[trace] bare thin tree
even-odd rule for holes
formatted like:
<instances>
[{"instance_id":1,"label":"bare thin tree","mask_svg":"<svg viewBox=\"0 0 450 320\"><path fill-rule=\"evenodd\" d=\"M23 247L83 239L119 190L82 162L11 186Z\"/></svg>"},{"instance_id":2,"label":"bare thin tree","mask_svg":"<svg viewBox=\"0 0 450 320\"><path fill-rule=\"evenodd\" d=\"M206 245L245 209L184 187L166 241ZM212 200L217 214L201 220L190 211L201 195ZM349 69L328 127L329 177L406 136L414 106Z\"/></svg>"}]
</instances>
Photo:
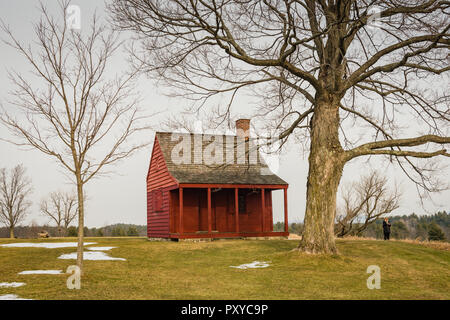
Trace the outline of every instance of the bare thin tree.
<instances>
[{"instance_id":1,"label":"bare thin tree","mask_svg":"<svg viewBox=\"0 0 450 320\"><path fill-rule=\"evenodd\" d=\"M437 0L384 0L376 1L354 0L305 0L301 1L273 0L224 0L198 1L114 0L109 8L117 27L135 33L137 45L130 49L136 61L146 65L140 68L171 88L168 94L181 96L192 100L197 110L207 107L209 101L215 106L218 97L222 105L216 117L218 124L229 122L233 115L233 103L241 93L253 93L260 109L255 113L277 131L277 136L284 142L289 137L302 137L308 142L309 162L304 233L298 249L310 253L336 253L334 230L337 190L345 164L358 157L375 155L389 157L415 182L429 192L438 190L439 186L424 167L430 165L417 160L449 155L443 145L450 143L449 130L450 117L448 87L449 55L449 2ZM361 139L356 139L355 128L365 129Z\"/></svg>"},{"instance_id":2,"label":"bare thin tree","mask_svg":"<svg viewBox=\"0 0 450 320\"><path fill-rule=\"evenodd\" d=\"M66 234L68 226L75 220L78 215L77 195L73 193L63 192L61 191L51 192L47 198L41 201L40 209L43 214L47 217L51 219L56 225L58 229L58 235L61 236Z\"/></svg>"},{"instance_id":3,"label":"bare thin tree","mask_svg":"<svg viewBox=\"0 0 450 320\"><path fill-rule=\"evenodd\" d=\"M342 193L343 207L338 212L336 216L336 224L335 233L338 237L342 237L346 235L359 235L372 223L378 219L382 218L398 208L401 198L401 193L396 185L390 189L388 179L375 170L367 175L363 176L360 181L354 182L343 188Z\"/></svg>"},{"instance_id":4,"label":"bare thin tree","mask_svg":"<svg viewBox=\"0 0 450 320\"><path fill-rule=\"evenodd\" d=\"M132 144L131 140L140 129L139 124L142 118L137 107L137 96L134 90L136 73L116 75L117 71L111 69L114 55L122 44L116 32L108 29L106 25L100 23L95 15L78 30L71 27L67 10L69 2L60 2L60 19L51 16L44 5L40 5L41 19L34 27L34 40L29 44L22 44L3 21L2 26L5 37L4 42L18 52L29 65L35 78L24 76L14 71L9 72L9 76L15 87L8 102L9 111L5 108L0 118L1 122L8 128L15 138L7 141L19 146L30 146L57 160L71 177L76 185L78 209L78 235L77 264L82 270L85 208L84 189L85 184L102 174L106 174L105 167L128 157L146 144L140 143Z\"/></svg>"},{"instance_id":5,"label":"bare thin tree","mask_svg":"<svg viewBox=\"0 0 450 320\"><path fill-rule=\"evenodd\" d=\"M18 165L11 170L10 169L9 175L5 168L0 169L0 223L4 224L10 230L10 238L14 238L14 228L24 220L32 203L29 200L32 192L31 179L26 174L26 170L22 165Z\"/></svg>"}]
</instances>

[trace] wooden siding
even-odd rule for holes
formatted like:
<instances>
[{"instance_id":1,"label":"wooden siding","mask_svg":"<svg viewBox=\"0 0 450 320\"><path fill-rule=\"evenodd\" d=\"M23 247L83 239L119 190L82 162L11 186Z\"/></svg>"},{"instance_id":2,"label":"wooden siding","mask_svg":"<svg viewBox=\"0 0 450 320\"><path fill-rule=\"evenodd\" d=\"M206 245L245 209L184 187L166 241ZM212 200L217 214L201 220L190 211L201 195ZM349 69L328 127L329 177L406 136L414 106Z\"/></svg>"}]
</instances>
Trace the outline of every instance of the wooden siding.
<instances>
[{"instance_id":1,"label":"wooden siding","mask_svg":"<svg viewBox=\"0 0 450 320\"><path fill-rule=\"evenodd\" d=\"M246 198L247 204L247 209L245 213L239 213L239 227L243 232L247 231L251 232L272 231L273 229L273 223L272 200L272 194L271 190L265 189L265 227L263 231L262 229L261 216L262 212L261 199L261 193L251 193L247 194Z\"/></svg>"},{"instance_id":2,"label":"wooden siding","mask_svg":"<svg viewBox=\"0 0 450 320\"><path fill-rule=\"evenodd\" d=\"M184 208L183 221L183 232L191 234L198 232L205 233L208 231L207 209L207 189L193 188L183 188L183 195ZM264 231L262 228L261 211L261 192L246 194L247 209L245 213L239 213L239 232L269 232L273 231L272 193L270 189L265 189L265 226ZM219 191L211 193L212 210L211 211L211 223L212 231L221 233L226 232L236 232L234 189L223 189ZM179 232L179 195L178 190L172 190L169 195L170 201L170 233L175 234ZM247 189L248 192L252 191Z\"/></svg>"},{"instance_id":3,"label":"wooden siding","mask_svg":"<svg viewBox=\"0 0 450 320\"><path fill-rule=\"evenodd\" d=\"M155 138L148 174L147 177L147 192L154 189L161 188L169 187L174 185L178 185L178 182L170 175L158 141L156 137Z\"/></svg>"},{"instance_id":4,"label":"wooden siding","mask_svg":"<svg viewBox=\"0 0 450 320\"><path fill-rule=\"evenodd\" d=\"M159 145L157 138L155 138L147 179L147 233L148 237L169 237L170 213L170 199L169 194L170 190L178 186L177 182L170 174L168 170ZM154 198L155 196L155 192L161 192L162 202L160 210L156 211Z\"/></svg>"}]
</instances>

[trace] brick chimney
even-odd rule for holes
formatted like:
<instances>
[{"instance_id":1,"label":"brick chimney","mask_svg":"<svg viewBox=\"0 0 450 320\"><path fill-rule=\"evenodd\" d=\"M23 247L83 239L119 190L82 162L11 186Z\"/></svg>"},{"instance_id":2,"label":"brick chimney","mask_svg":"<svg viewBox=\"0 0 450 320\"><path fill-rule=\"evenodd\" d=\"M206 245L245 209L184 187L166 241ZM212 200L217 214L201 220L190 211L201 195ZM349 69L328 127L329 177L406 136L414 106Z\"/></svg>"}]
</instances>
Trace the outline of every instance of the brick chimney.
<instances>
[{"instance_id":1,"label":"brick chimney","mask_svg":"<svg viewBox=\"0 0 450 320\"><path fill-rule=\"evenodd\" d=\"M245 138L245 140L248 140L250 135L250 119L239 119L237 120L236 121L236 134L237 136Z\"/></svg>"}]
</instances>

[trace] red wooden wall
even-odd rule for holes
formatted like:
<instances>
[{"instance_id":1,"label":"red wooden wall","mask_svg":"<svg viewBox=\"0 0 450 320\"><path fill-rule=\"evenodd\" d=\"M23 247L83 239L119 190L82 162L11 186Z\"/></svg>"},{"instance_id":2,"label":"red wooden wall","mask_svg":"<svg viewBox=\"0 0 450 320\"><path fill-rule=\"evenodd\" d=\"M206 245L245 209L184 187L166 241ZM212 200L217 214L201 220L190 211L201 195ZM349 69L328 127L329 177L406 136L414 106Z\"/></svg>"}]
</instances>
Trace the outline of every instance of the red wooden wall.
<instances>
[{"instance_id":1,"label":"red wooden wall","mask_svg":"<svg viewBox=\"0 0 450 320\"><path fill-rule=\"evenodd\" d=\"M183 232L190 233L208 230L207 209L207 189L199 188L183 188L183 202L184 206L183 213ZM235 221L234 188L226 189L211 193L211 206L212 230L220 232L233 232L236 230ZM259 192L247 195L247 209L245 213L239 213L239 228L240 232L262 232L261 208L262 204L261 193ZM179 194L178 189L170 191L170 233L177 233L179 229ZM271 190L265 190L265 228L263 231L273 231L272 202Z\"/></svg>"},{"instance_id":2,"label":"red wooden wall","mask_svg":"<svg viewBox=\"0 0 450 320\"><path fill-rule=\"evenodd\" d=\"M157 138L155 137L153 148L147 179L147 233L148 237L169 237L169 213L170 203L169 190L177 187L177 182L168 172ZM155 197L158 192L161 192L162 200L161 208L158 212L155 207Z\"/></svg>"}]
</instances>

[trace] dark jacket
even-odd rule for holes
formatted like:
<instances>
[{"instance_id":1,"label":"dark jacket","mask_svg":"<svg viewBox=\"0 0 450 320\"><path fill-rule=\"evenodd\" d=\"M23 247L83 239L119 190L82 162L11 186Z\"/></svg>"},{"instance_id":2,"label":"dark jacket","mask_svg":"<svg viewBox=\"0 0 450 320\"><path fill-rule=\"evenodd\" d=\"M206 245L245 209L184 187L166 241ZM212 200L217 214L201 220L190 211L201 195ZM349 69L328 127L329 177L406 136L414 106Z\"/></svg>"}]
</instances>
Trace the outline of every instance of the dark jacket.
<instances>
[{"instance_id":1,"label":"dark jacket","mask_svg":"<svg viewBox=\"0 0 450 320\"><path fill-rule=\"evenodd\" d=\"M386 233L390 233L390 230L391 224L386 222L387 221L383 221L383 231Z\"/></svg>"}]
</instances>

